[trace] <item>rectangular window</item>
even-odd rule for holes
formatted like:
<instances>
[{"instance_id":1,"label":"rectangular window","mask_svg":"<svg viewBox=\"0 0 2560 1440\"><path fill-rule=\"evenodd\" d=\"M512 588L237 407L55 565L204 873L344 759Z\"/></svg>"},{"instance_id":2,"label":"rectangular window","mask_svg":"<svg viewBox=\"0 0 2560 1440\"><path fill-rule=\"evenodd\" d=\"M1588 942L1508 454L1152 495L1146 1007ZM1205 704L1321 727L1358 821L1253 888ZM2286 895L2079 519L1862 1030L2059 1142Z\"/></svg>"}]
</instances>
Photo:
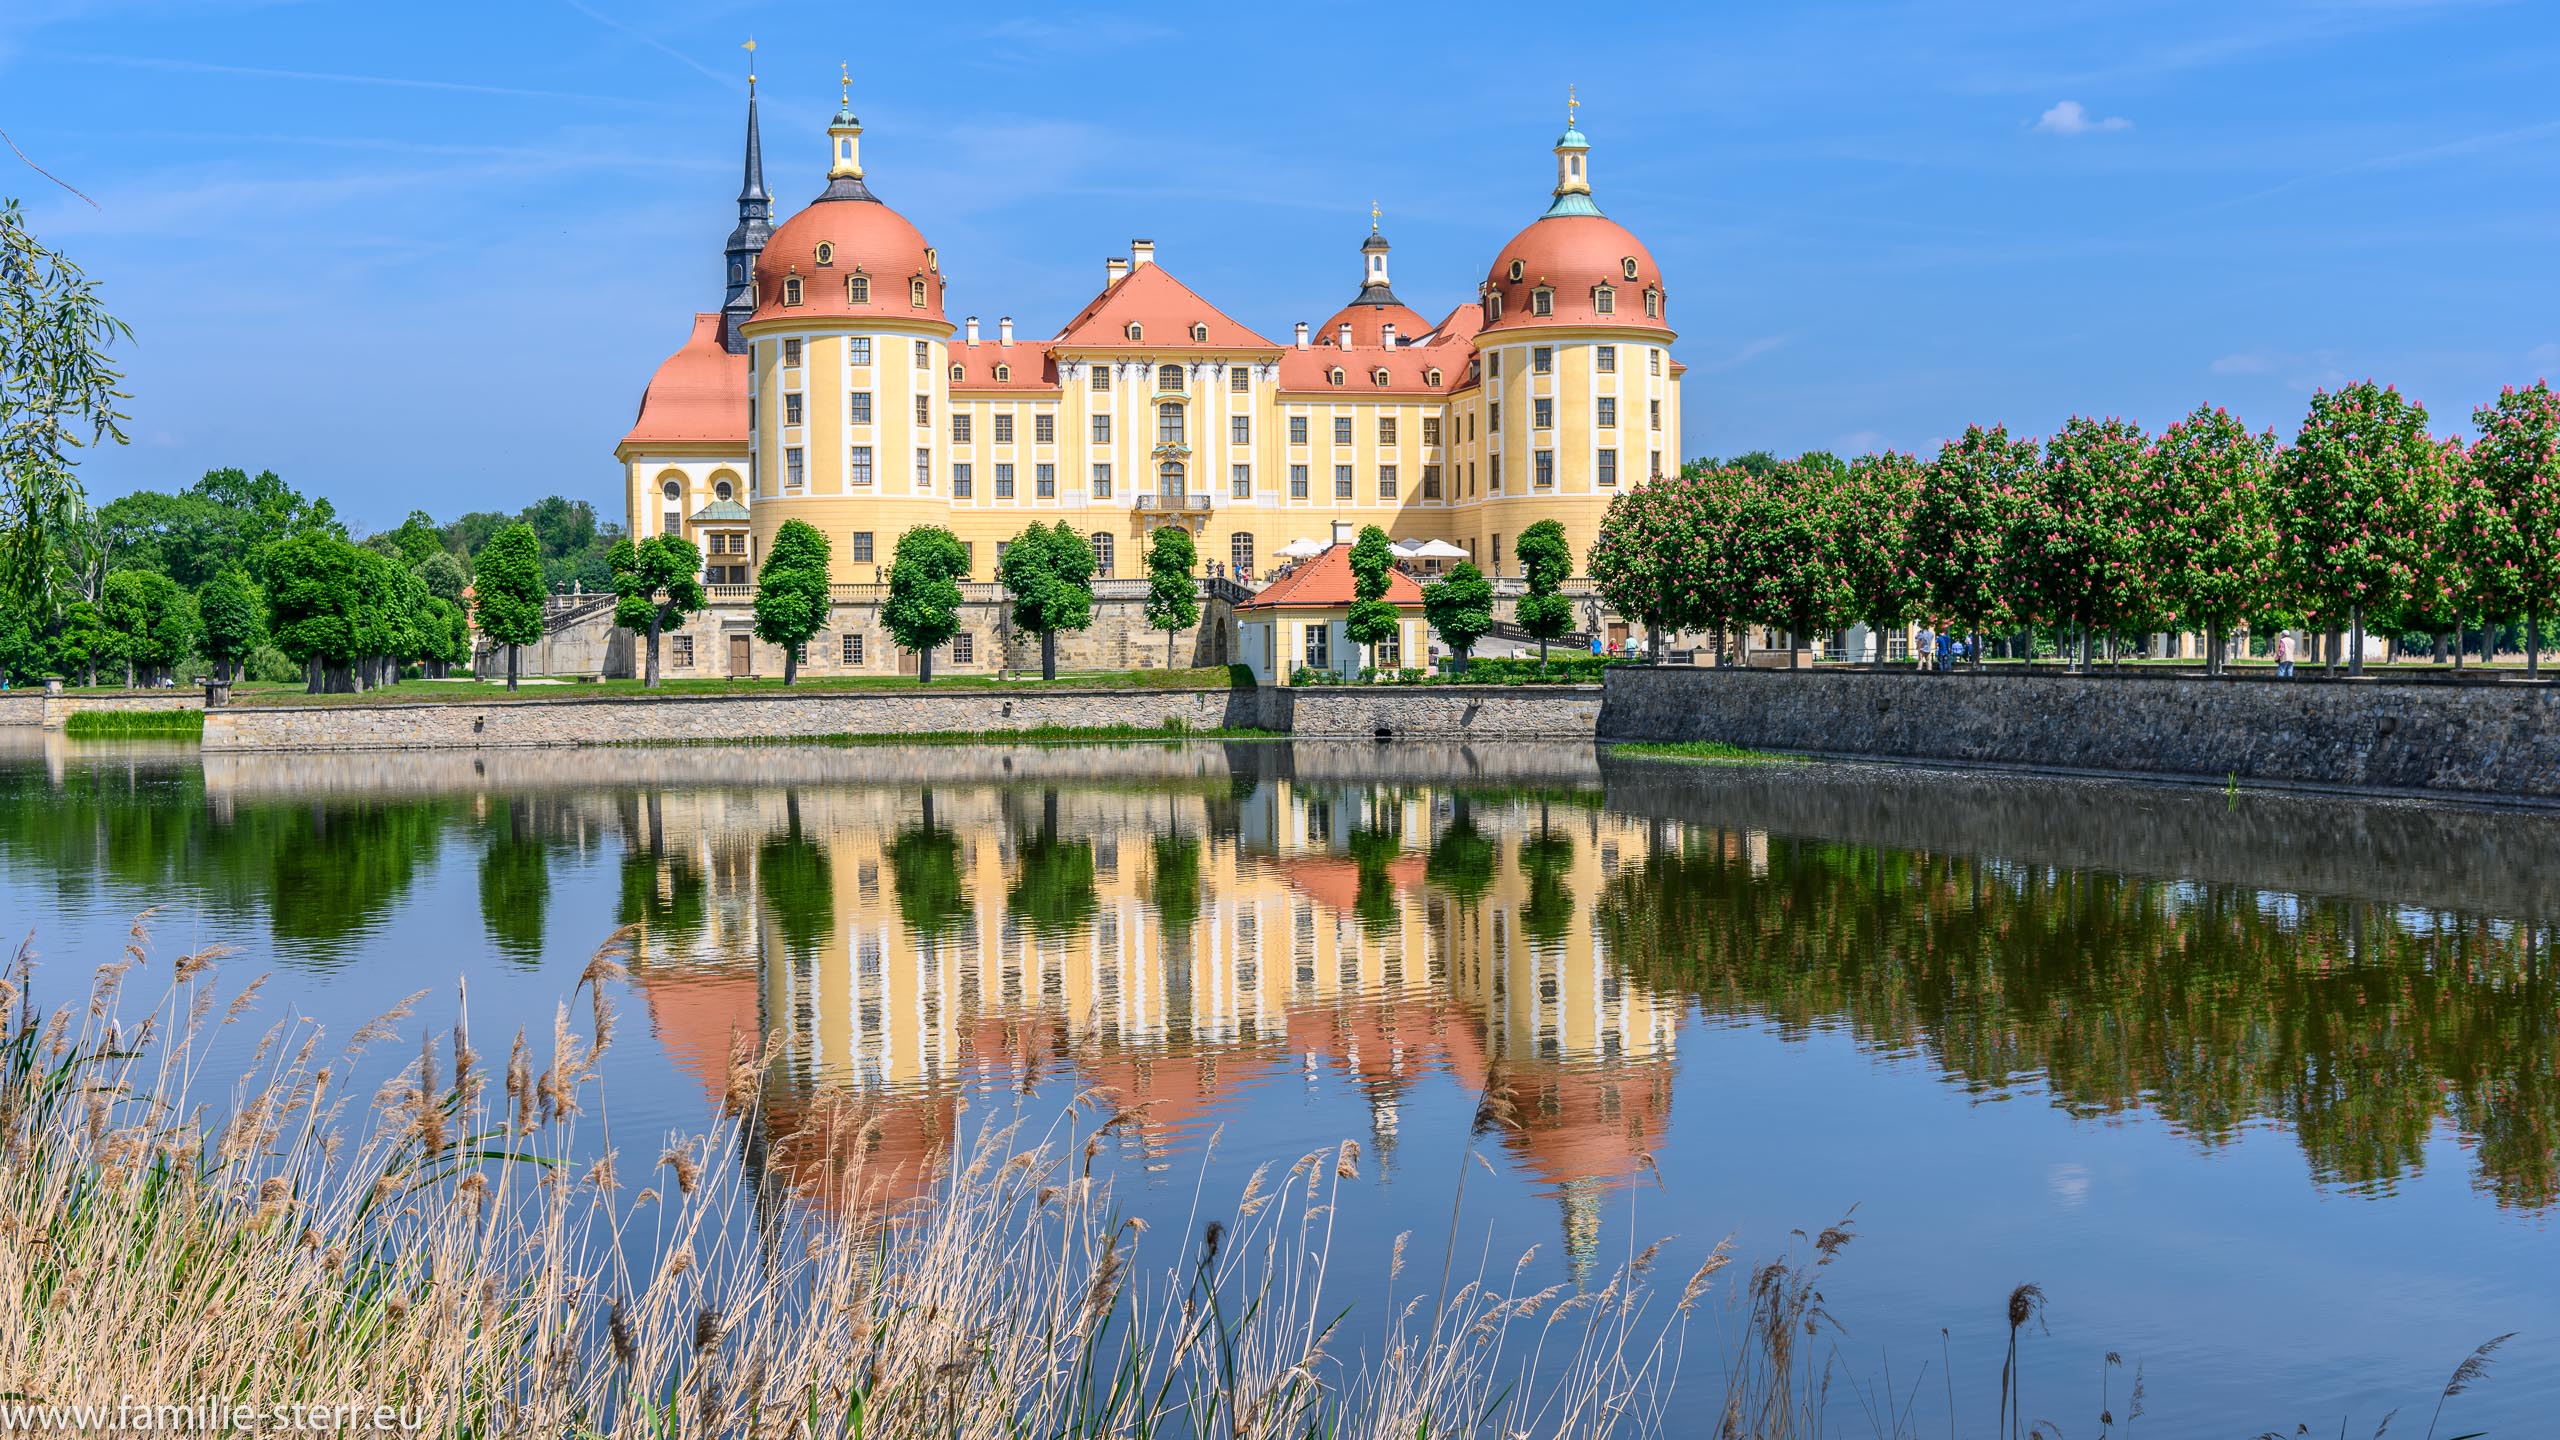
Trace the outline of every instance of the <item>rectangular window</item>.
<instances>
[{"instance_id":1,"label":"rectangular window","mask_svg":"<svg viewBox=\"0 0 2560 1440\"><path fill-rule=\"evenodd\" d=\"M1435 500L1441 498L1442 468L1439 464L1427 464L1423 467L1422 498Z\"/></svg>"},{"instance_id":2,"label":"rectangular window","mask_svg":"<svg viewBox=\"0 0 2560 1440\"><path fill-rule=\"evenodd\" d=\"M1401 626L1376 646L1373 653L1373 665L1380 671L1401 669Z\"/></svg>"},{"instance_id":3,"label":"rectangular window","mask_svg":"<svg viewBox=\"0 0 2560 1440\"><path fill-rule=\"evenodd\" d=\"M1378 443L1382 446L1393 446L1399 443L1398 438L1399 429L1397 418L1390 416L1378 418Z\"/></svg>"},{"instance_id":4,"label":"rectangular window","mask_svg":"<svg viewBox=\"0 0 2560 1440\"><path fill-rule=\"evenodd\" d=\"M855 424L870 424L873 420L873 395L867 391L853 391L851 395L851 422Z\"/></svg>"},{"instance_id":5,"label":"rectangular window","mask_svg":"<svg viewBox=\"0 0 2560 1440\"><path fill-rule=\"evenodd\" d=\"M868 337L858 336L849 338L849 363L854 366L869 366L872 362L872 340Z\"/></svg>"},{"instance_id":6,"label":"rectangular window","mask_svg":"<svg viewBox=\"0 0 2560 1440\"><path fill-rule=\"evenodd\" d=\"M929 342L922 340L913 341L912 351L914 368L921 369L931 369L931 354Z\"/></svg>"},{"instance_id":7,"label":"rectangular window","mask_svg":"<svg viewBox=\"0 0 2560 1440\"><path fill-rule=\"evenodd\" d=\"M1658 348L1651 348L1649 352L1649 373L1656 375L1663 373L1662 364L1662 351Z\"/></svg>"},{"instance_id":8,"label":"rectangular window","mask_svg":"<svg viewBox=\"0 0 2560 1440\"><path fill-rule=\"evenodd\" d=\"M670 638L671 652L671 663L674 668L691 668L694 662L692 636L679 634Z\"/></svg>"},{"instance_id":9,"label":"rectangular window","mask_svg":"<svg viewBox=\"0 0 2560 1440\"><path fill-rule=\"evenodd\" d=\"M1255 559L1255 544L1253 535L1248 532L1237 532L1231 536L1231 566L1238 577L1248 577L1252 572Z\"/></svg>"},{"instance_id":10,"label":"rectangular window","mask_svg":"<svg viewBox=\"0 0 2560 1440\"><path fill-rule=\"evenodd\" d=\"M1485 357L1485 374L1487 379L1499 379L1501 372L1501 351L1493 351L1487 353Z\"/></svg>"},{"instance_id":11,"label":"rectangular window","mask_svg":"<svg viewBox=\"0 0 2560 1440\"><path fill-rule=\"evenodd\" d=\"M784 398L784 423L792 427L803 424L804 398L801 393L785 393Z\"/></svg>"},{"instance_id":12,"label":"rectangular window","mask_svg":"<svg viewBox=\"0 0 2560 1440\"><path fill-rule=\"evenodd\" d=\"M1553 489L1555 484L1554 451L1546 449L1534 451L1533 489L1543 491Z\"/></svg>"},{"instance_id":13,"label":"rectangular window","mask_svg":"<svg viewBox=\"0 0 2560 1440\"><path fill-rule=\"evenodd\" d=\"M1035 415L1035 443L1045 445L1054 444L1056 439L1055 432L1055 416L1050 414Z\"/></svg>"},{"instance_id":14,"label":"rectangular window","mask_svg":"<svg viewBox=\"0 0 2560 1440\"><path fill-rule=\"evenodd\" d=\"M1014 417L1010 412L997 414L993 418L993 442L1000 445L1014 443L1015 435L1015 424Z\"/></svg>"},{"instance_id":15,"label":"rectangular window","mask_svg":"<svg viewBox=\"0 0 2560 1440\"><path fill-rule=\"evenodd\" d=\"M997 500L1008 500L1014 498L1015 468L1012 463L997 463L994 468L994 495Z\"/></svg>"},{"instance_id":16,"label":"rectangular window","mask_svg":"<svg viewBox=\"0 0 2560 1440\"><path fill-rule=\"evenodd\" d=\"M1054 464L1043 463L1035 465L1035 498L1042 499L1054 498L1056 492L1055 481L1056 468Z\"/></svg>"},{"instance_id":17,"label":"rectangular window","mask_svg":"<svg viewBox=\"0 0 2560 1440\"><path fill-rule=\"evenodd\" d=\"M1111 417L1107 414L1098 414L1091 417L1091 444L1109 444L1111 437Z\"/></svg>"},{"instance_id":18,"label":"rectangular window","mask_svg":"<svg viewBox=\"0 0 2560 1440\"><path fill-rule=\"evenodd\" d=\"M964 578L974 573L974 541L962 541L964 561Z\"/></svg>"},{"instance_id":19,"label":"rectangular window","mask_svg":"<svg viewBox=\"0 0 2560 1440\"><path fill-rule=\"evenodd\" d=\"M789 447L785 449L786 488L797 491L805 484L805 453L802 447Z\"/></svg>"},{"instance_id":20,"label":"rectangular window","mask_svg":"<svg viewBox=\"0 0 2560 1440\"><path fill-rule=\"evenodd\" d=\"M1308 417L1301 415L1289 416L1289 443L1293 445L1304 445L1308 443Z\"/></svg>"},{"instance_id":21,"label":"rectangular window","mask_svg":"<svg viewBox=\"0 0 2560 1440\"><path fill-rule=\"evenodd\" d=\"M1442 420L1435 416L1425 416L1422 422L1422 443L1428 447L1435 447L1442 444Z\"/></svg>"},{"instance_id":22,"label":"rectangular window","mask_svg":"<svg viewBox=\"0 0 2560 1440\"><path fill-rule=\"evenodd\" d=\"M952 468L952 485L951 493L954 499L968 499L973 498L974 466L968 463L955 463Z\"/></svg>"},{"instance_id":23,"label":"rectangular window","mask_svg":"<svg viewBox=\"0 0 2560 1440\"><path fill-rule=\"evenodd\" d=\"M1599 373L1615 373L1617 368L1617 346L1604 344L1595 347L1595 358L1596 368Z\"/></svg>"},{"instance_id":24,"label":"rectangular window","mask_svg":"<svg viewBox=\"0 0 2560 1440\"><path fill-rule=\"evenodd\" d=\"M1607 287L1601 287L1594 291L1594 303L1595 313L1601 315L1614 315L1614 290Z\"/></svg>"},{"instance_id":25,"label":"rectangular window","mask_svg":"<svg viewBox=\"0 0 2560 1440\"><path fill-rule=\"evenodd\" d=\"M965 445L973 443L973 416L964 412L955 411L951 418L953 434L952 439L955 444Z\"/></svg>"},{"instance_id":26,"label":"rectangular window","mask_svg":"<svg viewBox=\"0 0 2560 1440\"><path fill-rule=\"evenodd\" d=\"M1247 367L1240 365L1232 365L1229 370L1230 389L1233 393L1242 394L1249 393L1250 388L1251 372Z\"/></svg>"},{"instance_id":27,"label":"rectangular window","mask_svg":"<svg viewBox=\"0 0 2560 1440\"><path fill-rule=\"evenodd\" d=\"M1346 500L1353 498L1354 488L1353 467L1349 465L1336 465L1334 473L1334 498Z\"/></svg>"},{"instance_id":28,"label":"rectangular window","mask_svg":"<svg viewBox=\"0 0 2560 1440\"><path fill-rule=\"evenodd\" d=\"M919 395L914 398L914 414L915 424L920 428L930 426L931 398L925 395Z\"/></svg>"},{"instance_id":29,"label":"rectangular window","mask_svg":"<svg viewBox=\"0 0 2560 1440\"><path fill-rule=\"evenodd\" d=\"M1553 347L1540 346L1532 348L1533 374L1548 374L1553 372Z\"/></svg>"},{"instance_id":30,"label":"rectangular window","mask_svg":"<svg viewBox=\"0 0 2560 1440\"><path fill-rule=\"evenodd\" d=\"M1488 456L1487 461L1488 472L1487 477L1488 493L1500 493L1502 489L1502 456L1497 453Z\"/></svg>"},{"instance_id":31,"label":"rectangular window","mask_svg":"<svg viewBox=\"0 0 2560 1440\"><path fill-rule=\"evenodd\" d=\"M864 636L857 634L846 634L841 637L841 663L852 668L865 665L865 651Z\"/></svg>"},{"instance_id":32,"label":"rectangular window","mask_svg":"<svg viewBox=\"0 0 2560 1440\"><path fill-rule=\"evenodd\" d=\"M1092 498L1105 499L1111 498L1113 491L1112 467L1106 463L1097 463L1092 466L1091 483Z\"/></svg>"},{"instance_id":33,"label":"rectangular window","mask_svg":"<svg viewBox=\"0 0 2560 1440\"><path fill-rule=\"evenodd\" d=\"M1553 292L1546 289L1540 289L1532 292L1532 314L1543 317L1552 315Z\"/></svg>"},{"instance_id":34,"label":"rectangular window","mask_svg":"<svg viewBox=\"0 0 2560 1440\"><path fill-rule=\"evenodd\" d=\"M930 492L932 488L932 453L929 448L920 447L915 450L915 487L920 492Z\"/></svg>"},{"instance_id":35,"label":"rectangular window","mask_svg":"<svg viewBox=\"0 0 2560 1440\"><path fill-rule=\"evenodd\" d=\"M1498 434L1501 428L1501 406L1499 401L1492 401L1487 404L1487 428Z\"/></svg>"},{"instance_id":36,"label":"rectangular window","mask_svg":"<svg viewBox=\"0 0 2560 1440\"><path fill-rule=\"evenodd\" d=\"M682 527L682 511L668 510L662 516L662 534L680 535Z\"/></svg>"},{"instance_id":37,"label":"rectangular window","mask_svg":"<svg viewBox=\"0 0 2560 1440\"><path fill-rule=\"evenodd\" d=\"M1235 416L1230 418L1230 443L1236 445L1249 444L1251 439L1251 422L1248 416Z\"/></svg>"},{"instance_id":38,"label":"rectangular window","mask_svg":"<svg viewBox=\"0 0 2560 1440\"><path fill-rule=\"evenodd\" d=\"M1659 479L1663 474L1662 459L1662 452L1658 450L1650 451L1649 472L1650 477Z\"/></svg>"},{"instance_id":39,"label":"rectangular window","mask_svg":"<svg viewBox=\"0 0 2560 1440\"><path fill-rule=\"evenodd\" d=\"M1598 488L1607 489L1614 488L1617 483L1617 451L1613 448L1603 448L1597 451L1595 482Z\"/></svg>"},{"instance_id":40,"label":"rectangular window","mask_svg":"<svg viewBox=\"0 0 2560 1440\"><path fill-rule=\"evenodd\" d=\"M1398 467L1394 465L1382 465L1378 471L1378 497L1383 500L1393 501L1399 498L1400 493L1399 484Z\"/></svg>"},{"instance_id":41,"label":"rectangular window","mask_svg":"<svg viewBox=\"0 0 2560 1440\"><path fill-rule=\"evenodd\" d=\"M1251 465L1238 463L1231 467L1231 497L1239 499L1250 498L1252 491Z\"/></svg>"},{"instance_id":42,"label":"rectangular window","mask_svg":"<svg viewBox=\"0 0 2560 1440\"><path fill-rule=\"evenodd\" d=\"M1617 425L1616 396L1601 396L1596 399L1596 424L1601 428L1613 428Z\"/></svg>"},{"instance_id":43,"label":"rectangular window","mask_svg":"<svg viewBox=\"0 0 2560 1440\"><path fill-rule=\"evenodd\" d=\"M1290 468L1290 497L1294 499L1309 499L1309 466L1302 464L1292 464Z\"/></svg>"},{"instance_id":44,"label":"rectangular window","mask_svg":"<svg viewBox=\"0 0 2560 1440\"><path fill-rule=\"evenodd\" d=\"M803 356L803 341L798 338L788 338L783 341L782 362L786 367L796 367L801 365Z\"/></svg>"},{"instance_id":45,"label":"rectangular window","mask_svg":"<svg viewBox=\"0 0 2560 1440\"><path fill-rule=\"evenodd\" d=\"M1649 404L1649 428L1658 431L1662 429L1661 402L1653 399Z\"/></svg>"},{"instance_id":46,"label":"rectangular window","mask_svg":"<svg viewBox=\"0 0 2560 1440\"><path fill-rule=\"evenodd\" d=\"M1111 391L1111 366L1098 363L1092 367L1090 388L1095 393L1105 393Z\"/></svg>"},{"instance_id":47,"label":"rectangular window","mask_svg":"<svg viewBox=\"0 0 2560 1440\"><path fill-rule=\"evenodd\" d=\"M1490 550L1491 562L1494 572L1498 576L1502 560L1502 545L1500 533L1496 532L1490 536Z\"/></svg>"},{"instance_id":48,"label":"rectangular window","mask_svg":"<svg viewBox=\"0 0 2560 1440\"><path fill-rule=\"evenodd\" d=\"M853 446L850 453L849 477L852 485L859 487L867 487L873 484L873 454L871 446Z\"/></svg>"},{"instance_id":49,"label":"rectangular window","mask_svg":"<svg viewBox=\"0 0 2560 1440\"><path fill-rule=\"evenodd\" d=\"M1540 397L1533 400L1533 428L1542 430L1553 428L1554 420L1553 415L1554 403L1552 399Z\"/></svg>"},{"instance_id":50,"label":"rectangular window","mask_svg":"<svg viewBox=\"0 0 2560 1440\"><path fill-rule=\"evenodd\" d=\"M853 563L862 564L872 563L874 559L874 532L866 531L858 531L851 534Z\"/></svg>"},{"instance_id":51,"label":"rectangular window","mask_svg":"<svg viewBox=\"0 0 2560 1440\"><path fill-rule=\"evenodd\" d=\"M1303 633L1306 666L1316 669L1329 669L1329 626L1324 623L1306 623Z\"/></svg>"},{"instance_id":52,"label":"rectangular window","mask_svg":"<svg viewBox=\"0 0 2560 1440\"><path fill-rule=\"evenodd\" d=\"M951 645L951 659L954 664L966 665L974 663L974 636L966 631L954 636Z\"/></svg>"},{"instance_id":53,"label":"rectangular window","mask_svg":"<svg viewBox=\"0 0 2560 1440\"><path fill-rule=\"evenodd\" d=\"M1333 440L1336 445L1349 445L1353 443L1353 423L1350 417L1336 417L1333 424Z\"/></svg>"},{"instance_id":54,"label":"rectangular window","mask_svg":"<svg viewBox=\"0 0 2560 1440\"><path fill-rule=\"evenodd\" d=\"M1180 445L1186 442L1185 408L1176 402L1158 406L1159 427L1157 445Z\"/></svg>"}]
</instances>

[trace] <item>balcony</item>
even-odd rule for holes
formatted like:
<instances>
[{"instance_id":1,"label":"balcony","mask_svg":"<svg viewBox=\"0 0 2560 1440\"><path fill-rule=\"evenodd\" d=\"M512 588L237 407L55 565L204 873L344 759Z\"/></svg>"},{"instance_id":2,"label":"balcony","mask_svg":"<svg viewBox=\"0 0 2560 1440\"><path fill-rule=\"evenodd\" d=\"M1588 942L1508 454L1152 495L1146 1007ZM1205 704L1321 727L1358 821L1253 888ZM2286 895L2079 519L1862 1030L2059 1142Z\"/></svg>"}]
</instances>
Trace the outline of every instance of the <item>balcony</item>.
<instances>
[{"instance_id":1,"label":"balcony","mask_svg":"<svg viewBox=\"0 0 2560 1440\"><path fill-rule=\"evenodd\" d=\"M1139 511L1155 513L1206 513L1212 508L1212 496L1208 493L1169 493L1141 493L1134 497L1134 507Z\"/></svg>"}]
</instances>

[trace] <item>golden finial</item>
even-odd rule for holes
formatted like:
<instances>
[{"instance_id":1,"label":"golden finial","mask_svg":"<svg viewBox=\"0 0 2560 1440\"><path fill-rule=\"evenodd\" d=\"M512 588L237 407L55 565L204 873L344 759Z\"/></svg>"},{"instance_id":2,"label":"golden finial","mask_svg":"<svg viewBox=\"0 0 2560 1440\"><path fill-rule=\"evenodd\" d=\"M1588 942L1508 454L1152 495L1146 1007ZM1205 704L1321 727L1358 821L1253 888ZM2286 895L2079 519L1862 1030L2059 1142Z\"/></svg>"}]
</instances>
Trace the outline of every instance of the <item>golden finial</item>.
<instances>
[{"instance_id":1,"label":"golden finial","mask_svg":"<svg viewBox=\"0 0 2560 1440\"><path fill-rule=\"evenodd\" d=\"M850 103L849 98L850 81L849 76L849 64L840 61L840 78L842 103L848 108Z\"/></svg>"},{"instance_id":2,"label":"golden finial","mask_svg":"<svg viewBox=\"0 0 2560 1440\"><path fill-rule=\"evenodd\" d=\"M1371 207L1372 229L1373 234L1378 233L1381 210L1378 202L1374 200Z\"/></svg>"},{"instance_id":3,"label":"golden finial","mask_svg":"<svg viewBox=\"0 0 2560 1440\"><path fill-rule=\"evenodd\" d=\"M1569 82L1568 91L1568 128L1573 128L1576 123L1576 113L1578 109L1578 97L1575 86Z\"/></svg>"},{"instance_id":4,"label":"golden finial","mask_svg":"<svg viewBox=\"0 0 2560 1440\"><path fill-rule=\"evenodd\" d=\"M742 48L748 52L750 57L750 73L748 77L751 88L755 85L757 77L754 72L754 53L757 49L757 42L751 37L743 43Z\"/></svg>"}]
</instances>

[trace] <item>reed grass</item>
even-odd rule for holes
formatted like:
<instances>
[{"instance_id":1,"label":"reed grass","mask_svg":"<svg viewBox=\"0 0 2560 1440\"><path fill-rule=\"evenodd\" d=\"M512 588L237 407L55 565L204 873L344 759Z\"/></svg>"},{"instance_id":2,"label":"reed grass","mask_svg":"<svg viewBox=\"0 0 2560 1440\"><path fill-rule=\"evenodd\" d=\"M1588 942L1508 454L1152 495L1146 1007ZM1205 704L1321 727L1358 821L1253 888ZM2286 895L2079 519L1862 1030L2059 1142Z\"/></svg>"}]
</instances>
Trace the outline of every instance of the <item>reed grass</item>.
<instances>
[{"instance_id":1,"label":"reed grass","mask_svg":"<svg viewBox=\"0 0 2560 1440\"><path fill-rule=\"evenodd\" d=\"M64 731L67 737L82 739L147 738L201 739L206 720L202 709L82 709L65 716Z\"/></svg>"},{"instance_id":2,"label":"reed grass","mask_svg":"<svg viewBox=\"0 0 2560 1440\"><path fill-rule=\"evenodd\" d=\"M1721 764L1778 764L1801 763L1798 757L1712 741L1676 741L1672 742L1628 742L1611 745L1607 753L1614 756Z\"/></svg>"}]
</instances>

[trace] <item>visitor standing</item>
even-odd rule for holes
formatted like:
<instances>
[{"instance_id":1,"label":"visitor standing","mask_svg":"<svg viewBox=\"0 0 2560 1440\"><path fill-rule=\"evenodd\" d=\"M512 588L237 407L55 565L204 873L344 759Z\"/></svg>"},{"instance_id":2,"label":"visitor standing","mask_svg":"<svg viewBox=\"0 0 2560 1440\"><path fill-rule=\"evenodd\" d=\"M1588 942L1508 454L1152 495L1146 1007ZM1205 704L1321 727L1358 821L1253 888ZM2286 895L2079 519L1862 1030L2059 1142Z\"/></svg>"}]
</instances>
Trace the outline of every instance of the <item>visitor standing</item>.
<instances>
[{"instance_id":1,"label":"visitor standing","mask_svg":"<svg viewBox=\"0 0 2560 1440\"><path fill-rule=\"evenodd\" d=\"M1928 622L1924 621L1917 627L1913 642L1913 654L1916 662L1915 673L1925 672L1931 667L1934 632Z\"/></svg>"},{"instance_id":2,"label":"visitor standing","mask_svg":"<svg viewBox=\"0 0 2560 1440\"><path fill-rule=\"evenodd\" d=\"M2292 677L2294 668L2293 645L2290 631L2281 631L2275 641L2274 654L2278 679L2288 679Z\"/></svg>"}]
</instances>

